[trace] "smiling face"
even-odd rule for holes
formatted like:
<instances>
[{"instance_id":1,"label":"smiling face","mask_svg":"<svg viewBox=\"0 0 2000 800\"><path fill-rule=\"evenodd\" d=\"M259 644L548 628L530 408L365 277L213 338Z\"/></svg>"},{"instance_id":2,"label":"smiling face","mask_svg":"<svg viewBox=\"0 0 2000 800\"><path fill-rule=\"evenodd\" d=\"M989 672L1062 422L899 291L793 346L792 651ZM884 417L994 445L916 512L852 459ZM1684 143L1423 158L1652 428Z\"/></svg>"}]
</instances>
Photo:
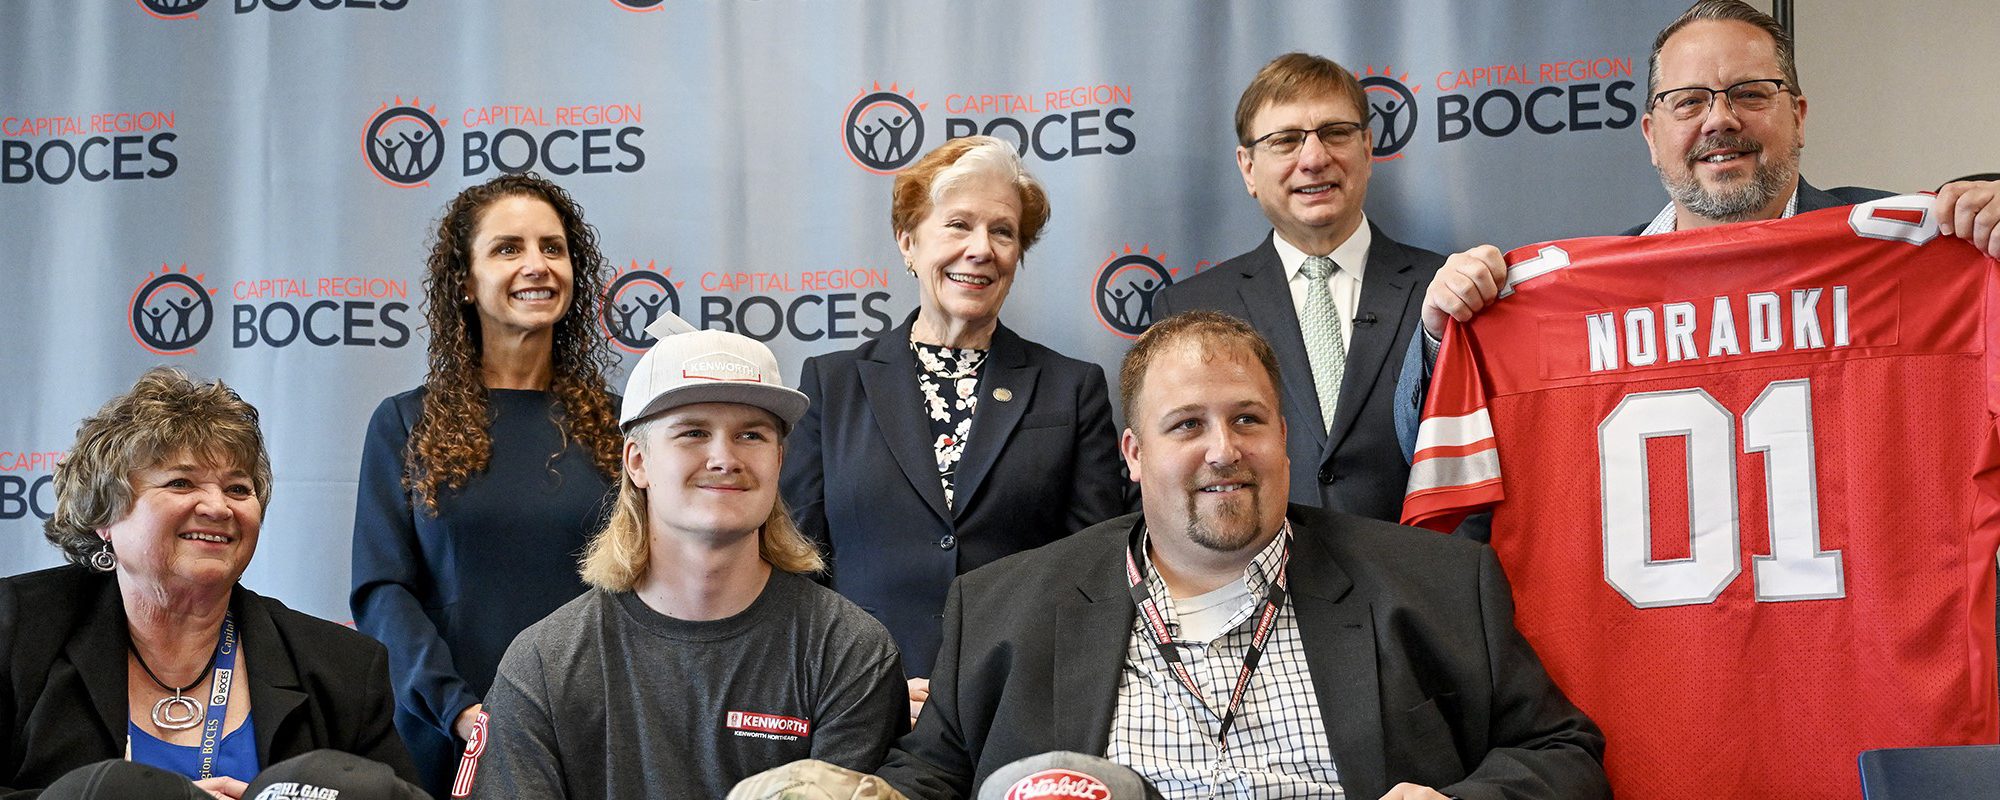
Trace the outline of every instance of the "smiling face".
<instances>
[{"instance_id":1,"label":"smiling face","mask_svg":"<svg viewBox=\"0 0 2000 800\"><path fill-rule=\"evenodd\" d=\"M1640 121L1653 163L1678 209L1682 229L1724 222L1777 218L1796 187L1806 108L1805 98L1783 93L1771 108L1755 112L1736 109L1725 99L1717 98L1704 113L1686 121L1674 119L1663 103L1654 103ZM1659 52L1656 92L1693 86L1721 89L1745 80L1784 78L1771 35L1747 23L1730 20L1706 20L1690 23L1670 37Z\"/></svg>"},{"instance_id":2,"label":"smiling face","mask_svg":"<svg viewBox=\"0 0 2000 800\"><path fill-rule=\"evenodd\" d=\"M778 497L778 480L782 455L782 434L778 419L770 412L749 405L717 402L676 407L645 423L638 441L628 440L625 446L625 468L634 485L645 491L652 539L668 537L720 546L754 535L770 515Z\"/></svg>"},{"instance_id":3,"label":"smiling face","mask_svg":"<svg viewBox=\"0 0 2000 800\"><path fill-rule=\"evenodd\" d=\"M920 291L920 316L924 323L938 329L987 327L996 322L1011 287L1022 252L1020 237L1022 207L1019 190L1005 179L981 173L948 191L915 226L897 235L899 249L917 275Z\"/></svg>"},{"instance_id":4,"label":"smiling face","mask_svg":"<svg viewBox=\"0 0 2000 800\"><path fill-rule=\"evenodd\" d=\"M238 579L255 553L263 508L248 472L239 468L208 465L183 453L160 464L131 473L132 503L126 514L97 533L113 545L120 582L129 586L166 592L227 590Z\"/></svg>"},{"instance_id":5,"label":"smiling face","mask_svg":"<svg viewBox=\"0 0 2000 800\"><path fill-rule=\"evenodd\" d=\"M484 335L531 335L552 336L553 327L569 309L573 293L573 274L570 253L560 217L549 203L537 197L516 195L497 199L480 214L472 239L470 269L464 292L473 299Z\"/></svg>"},{"instance_id":6,"label":"smiling face","mask_svg":"<svg viewBox=\"0 0 2000 800\"><path fill-rule=\"evenodd\" d=\"M1309 135L1297 151L1280 157L1260 147L1237 147L1237 162L1249 194L1255 198L1279 235L1308 254L1327 255L1359 227L1372 166L1372 131L1343 146L1331 149ZM1253 116L1248 133L1253 140L1279 130L1298 129L1313 130L1334 122L1364 123L1360 111L1350 99L1337 93L1319 97L1267 104Z\"/></svg>"},{"instance_id":7,"label":"smiling face","mask_svg":"<svg viewBox=\"0 0 2000 800\"><path fill-rule=\"evenodd\" d=\"M1268 372L1241 348L1204 349L1198 340L1189 340L1158 353L1148 367L1120 443L1130 473L1141 486L1145 520L1153 536L1182 538L1202 548L1220 553L1236 553L1266 544L1282 523L1289 491L1288 460L1285 449L1285 425Z\"/></svg>"}]
</instances>

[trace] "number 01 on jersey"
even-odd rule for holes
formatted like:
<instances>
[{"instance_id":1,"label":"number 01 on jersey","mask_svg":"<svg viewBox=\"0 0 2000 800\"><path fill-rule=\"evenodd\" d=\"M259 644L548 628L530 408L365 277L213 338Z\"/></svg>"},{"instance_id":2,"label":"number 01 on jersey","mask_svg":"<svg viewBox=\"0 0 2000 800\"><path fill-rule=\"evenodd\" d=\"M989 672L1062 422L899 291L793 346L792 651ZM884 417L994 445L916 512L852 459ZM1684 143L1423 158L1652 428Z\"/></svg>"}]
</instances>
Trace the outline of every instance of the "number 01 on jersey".
<instances>
[{"instance_id":1,"label":"number 01 on jersey","mask_svg":"<svg viewBox=\"0 0 2000 800\"><path fill-rule=\"evenodd\" d=\"M1636 393L1625 396L1598 426L1605 581L1637 608L1711 603L1741 572L1737 458L1762 454L1770 552L1753 558L1755 598L1764 602L1840 598L1845 594L1841 552L1821 550L1809 380L1797 379L1770 382L1742 414L1742 441L1736 436L1736 416L1702 388ZM1655 531L1651 512L1647 442L1662 437L1680 438L1685 451L1688 530ZM1688 558L1654 560L1654 536L1687 537Z\"/></svg>"}]
</instances>

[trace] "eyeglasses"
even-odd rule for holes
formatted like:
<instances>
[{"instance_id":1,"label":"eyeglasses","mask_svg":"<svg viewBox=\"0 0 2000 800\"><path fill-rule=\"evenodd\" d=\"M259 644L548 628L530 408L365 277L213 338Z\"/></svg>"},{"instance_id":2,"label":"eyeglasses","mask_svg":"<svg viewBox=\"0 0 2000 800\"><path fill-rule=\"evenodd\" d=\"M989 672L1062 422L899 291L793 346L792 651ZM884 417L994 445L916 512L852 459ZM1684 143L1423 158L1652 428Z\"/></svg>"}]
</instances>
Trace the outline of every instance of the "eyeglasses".
<instances>
[{"instance_id":1,"label":"eyeglasses","mask_svg":"<svg viewBox=\"0 0 2000 800\"><path fill-rule=\"evenodd\" d=\"M1314 129L1287 129L1271 132L1250 142L1248 147L1255 149L1260 147L1272 155L1283 156L1295 154L1304 143L1308 135L1315 135L1321 144L1328 149L1342 148L1356 141L1366 128L1365 123L1345 122L1332 122Z\"/></svg>"},{"instance_id":2,"label":"eyeglasses","mask_svg":"<svg viewBox=\"0 0 2000 800\"><path fill-rule=\"evenodd\" d=\"M1652 98L1654 106L1662 105L1675 120L1689 121L1706 113L1717 96L1725 97L1733 110L1741 112L1761 112L1772 108L1780 94L1795 92L1781 79L1754 79L1740 82L1720 90L1697 86L1674 89L1657 93Z\"/></svg>"}]
</instances>

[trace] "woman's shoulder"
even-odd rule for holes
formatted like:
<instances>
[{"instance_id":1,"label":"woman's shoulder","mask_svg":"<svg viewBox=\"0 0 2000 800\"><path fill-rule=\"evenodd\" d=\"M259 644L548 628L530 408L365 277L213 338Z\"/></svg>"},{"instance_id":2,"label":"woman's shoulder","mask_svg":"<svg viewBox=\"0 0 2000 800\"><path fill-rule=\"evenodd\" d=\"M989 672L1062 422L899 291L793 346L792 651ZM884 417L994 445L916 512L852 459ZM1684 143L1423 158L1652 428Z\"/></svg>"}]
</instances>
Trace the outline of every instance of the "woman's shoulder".
<instances>
[{"instance_id":1,"label":"woman's shoulder","mask_svg":"<svg viewBox=\"0 0 2000 800\"><path fill-rule=\"evenodd\" d=\"M391 395L382 401L377 409L398 409L413 413L421 409L424 397L428 394L428 386L420 385L399 393Z\"/></svg>"},{"instance_id":2,"label":"woman's shoulder","mask_svg":"<svg viewBox=\"0 0 2000 800\"><path fill-rule=\"evenodd\" d=\"M802 365L814 368L822 375L851 369L854 364L866 357L882 344L883 338L870 339L850 348L820 354L808 357L803 360Z\"/></svg>"},{"instance_id":3,"label":"woman's shoulder","mask_svg":"<svg viewBox=\"0 0 2000 800\"><path fill-rule=\"evenodd\" d=\"M427 388L421 385L412 389L389 396L382 400L371 414L368 426L372 436L407 434L421 415L424 397L427 392Z\"/></svg>"},{"instance_id":4,"label":"woman's shoulder","mask_svg":"<svg viewBox=\"0 0 2000 800\"><path fill-rule=\"evenodd\" d=\"M268 617L290 649L301 651L316 661L346 655L357 657L376 651L386 651L378 641L347 626L295 610L276 599L258 594L239 585L237 590L243 594L242 610L245 615L257 614Z\"/></svg>"},{"instance_id":5,"label":"woman's shoulder","mask_svg":"<svg viewBox=\"0 0 2000 800\"><path fill-rule=\"evenodd\" d=\"M1018 347L1024 359L1031 364L1061 373L1083 374L1093 371L1102 376L1102 368L1096 363L1071 357L1030 339L1008 330L1006 336L1012 340L1012 346Z\"/></svg>"},{"instance_id":6,"label":"woman's shoulder","mask_svg":"<svg viewBox=\"0 0 2000 800\"><path fill-rule=\"evenodd\" d=\"M100 593L110 579L108 575L94 572L74 565L63 565L55 567L0 578L0 591L16 608L25 608L36 615L70 610L74 607L88 605L78 601Z\"/></svg>"},{"instance_id":7,"label":"woman's shoulder","mask_svg":"<svg viewBox=\"0 0 2000 800\"><path fill-rule=\"evenodd\" d=\"M427 386L420 385L409 390L388 396L379 403L371 416L376 423L401 419L412 421L421 413L424 397L427 393Z\"/></svg>"}]
</instances>

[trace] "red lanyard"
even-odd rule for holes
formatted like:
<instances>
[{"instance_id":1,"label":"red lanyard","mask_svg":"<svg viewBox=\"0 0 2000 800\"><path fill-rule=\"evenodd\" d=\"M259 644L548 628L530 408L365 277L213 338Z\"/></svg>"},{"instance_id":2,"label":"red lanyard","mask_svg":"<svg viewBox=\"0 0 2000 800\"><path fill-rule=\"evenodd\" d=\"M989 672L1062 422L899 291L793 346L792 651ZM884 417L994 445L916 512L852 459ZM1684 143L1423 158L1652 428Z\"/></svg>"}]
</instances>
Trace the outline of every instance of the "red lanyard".
<instances>
[{"instance_id":1,"label":"red lanyard","mask_svg":"<svg viewBox=\"0 0 2000 800\"><path fill-rule=\"evenodd\" d=\"M1142 568L1145 527L1143 516L1136 524L1130 538L1127 555L1127 571L1131 594L1151 634L1151 638L1174 676L1211 714L1215 713L1178 652L1179 648L1172 640L1158 602L1151 591ZM1216 738L1226 747L1226 737L1279 614L1287 601L1286 572L1289 556L1290 530L1288 521L1279 534L1283 542L1274 579L1257 619L1257 625L1226 708L1220 716L1221 722Z\"/></svg>"}]
</instances>

